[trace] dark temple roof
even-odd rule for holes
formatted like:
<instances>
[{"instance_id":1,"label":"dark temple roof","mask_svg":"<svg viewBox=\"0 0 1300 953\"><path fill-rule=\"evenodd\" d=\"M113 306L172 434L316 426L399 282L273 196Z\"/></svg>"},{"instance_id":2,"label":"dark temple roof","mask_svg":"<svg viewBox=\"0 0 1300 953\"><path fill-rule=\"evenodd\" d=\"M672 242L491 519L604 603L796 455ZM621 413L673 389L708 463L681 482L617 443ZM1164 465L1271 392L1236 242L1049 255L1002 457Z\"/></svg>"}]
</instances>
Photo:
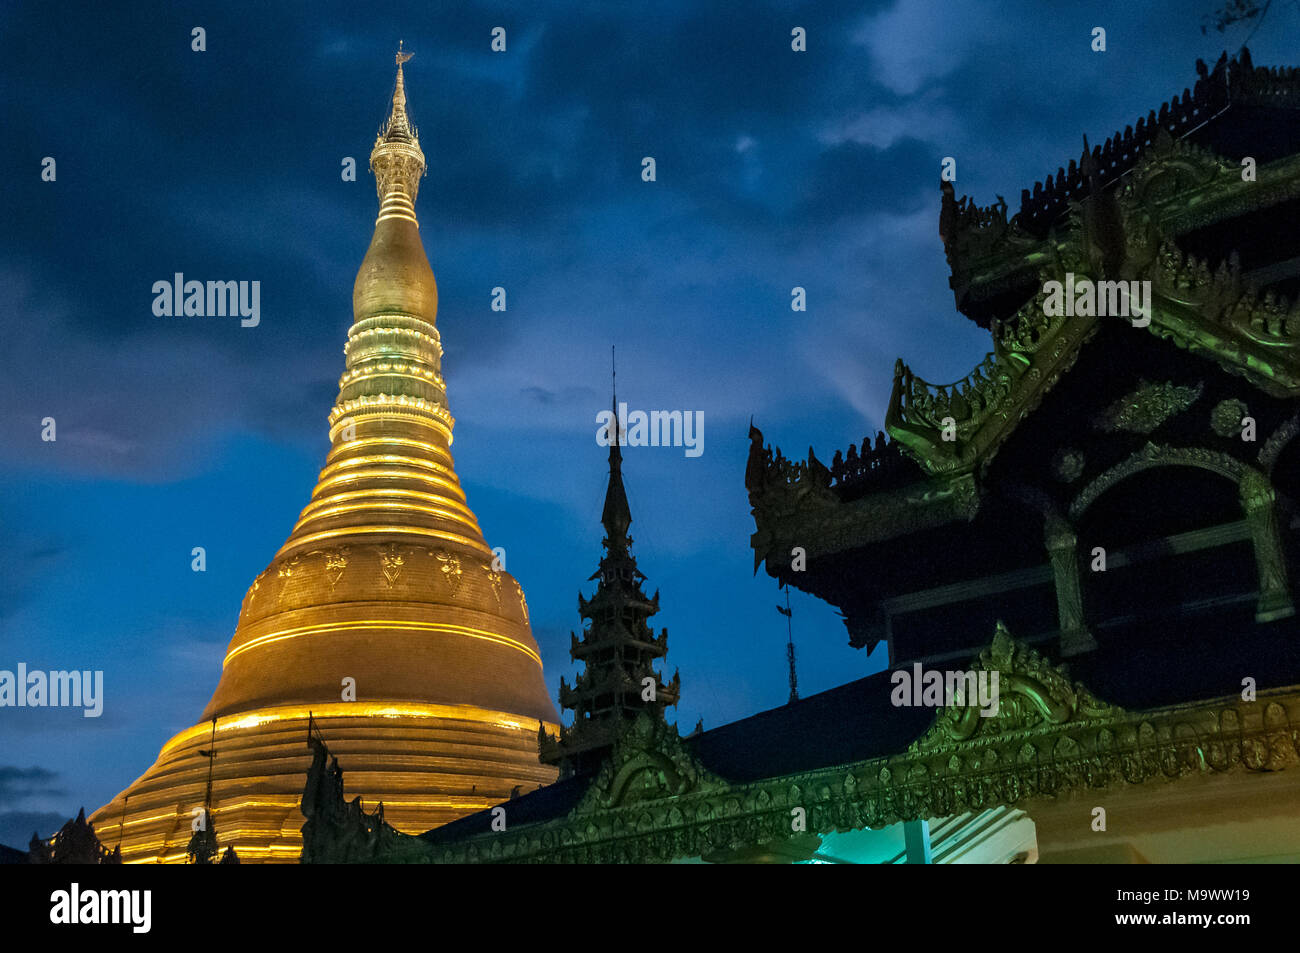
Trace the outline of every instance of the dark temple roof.
<instances>
[{"instance_id":1,"label":"dark temple roof","mask_svg":"<svg viewBox=\"0 0 1300 953\"><path fill-rule=\"evenodd\" d=\"M1014 221L1029 233L1044 237L1050 224L1066 210L1069 201L1081 199L1089 190L1085 165L1090 163L1103 187L1115 181L1134 166L1145 151L1152 146L1161 128L1175 138L1188 137L1225 155L1233 155L1237 142L1250 141L1253 155L1261 164L1296 151L1294 141L1277 141L1276 110L1300 108L1300 70L1255 67L1246 48L1232 60L1224 53L1211 71L1201 59L1195 64L1198 78L1192 89L1187 89L1096 146L1078 160L1072 160L1032 188L1022 190L1020 209Z\"/></svg>"},{"instance_id":2,"label":"dark temple roof","mask_svg":"<svg viewBox=\"0 0 1300 953\"><path fill-rule=\"evenodd\" d=\"M936 713L930 708L894 707L890 702L890 671L886 670L798 701L733 722L686 740L690 749L707 769L730 781L745 782L803 772L900 753L929 727Z\"/></svg>"},{"instance_id":3,"label":"dark temple roof","mask_svg":"<svg viewBox=\"0 0 1300 953\"><path fill-rule=\"evenodd\" d=\"M587 772L540 788L504 803L508 808L510 825L522 825L543 822L565 816L578 804L594 777L594 772ZM491 831L492 808L466 816L420 835L421 839L430 844L451 843Z\"/></svg>"},{"instance_id":4,"label":"dark temple roof","mask_svg":"<svg viewBox=\"0 0 1300 953\"><path fill-rule=\"evenodd\" d=\"M4 845L0 845L0 864L27 864L29 861L27 851L9 847Z\"/></svg>"},{"instance_id":5,"label":"dark temple roof","mask_svg":"<svg viewBox=\"0 0 1300 953\"><path fill-rule=\"evenodd\" d=\"M743 783L900 753L929 727L935 714L932 708L899 708L890 704L890 673L885 671L685 739L686 746L705 768L729 781ZM596 775L593 770L506 801L511 826L543 822L566 816L579 802ZM492 812L489 808L420 835L428 843L440 845L491 832Z\"/></svg>"}]
</instances>

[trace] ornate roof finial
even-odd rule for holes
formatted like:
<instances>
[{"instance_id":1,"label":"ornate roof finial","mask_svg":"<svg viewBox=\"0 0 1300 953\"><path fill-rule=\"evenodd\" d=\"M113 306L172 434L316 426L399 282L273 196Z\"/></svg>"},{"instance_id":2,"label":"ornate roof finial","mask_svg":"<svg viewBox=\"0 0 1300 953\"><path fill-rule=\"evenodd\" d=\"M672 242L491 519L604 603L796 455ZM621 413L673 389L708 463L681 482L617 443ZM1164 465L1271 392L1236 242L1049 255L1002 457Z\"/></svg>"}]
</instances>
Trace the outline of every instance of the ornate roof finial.
<instances>
[{"instance_id":1,"label":"ornate roof finial","mask_svg":"<svg viewBox=\"0 0 1300 953\"><path fill-rule=\"evenodd\" d=\"M610 474L605 503L602 514L602 521L607 533L608 545L612 551L625 551L629 543L627 532L632 521L621 474L621 448L619 411L615 387L612 394L613 404L610 426L610 451L609 456ZM612 378L616 383L616 373L614 369L612 348L611 355Z\"/></svg>"},{"instance_id":2,"label":"ornate roof finial","mask_svg":"<svg viewBox=\"0 0 1300 953\"><path fill-rule=\"evenodd\" d=\"M610 425L609 462L610 474L605 503L602 514L602 523L606 529L610 548L621 550L628 546L627 532L631 522L630 512L621 475L621 423L619 417L616 390L616 372L614 364L614 350L612 346L611 353L612 390L612 419Z\"/></svg>"},{"instance_id":3,"label":"ornate roof finial","mask_svg":"<svg viewBox=\"0 0 1300 953\"><path fill-rule=\"evenodd\" d=\"M611 446L619 446L620 432L619 433L617 410L616 373L616 345L611 345L611 369L612 391L612 406L614 414L614 420Z\"/></svg>"},{"instance_id":4,"label":"ornate roof finial","mask_svg":"<svg viewBox=\"0 0 1300 953\"><path fill-rule=\"evenodd\" d=\"M397 70L396 80L392 103L392 109L381 138L385 141L412 141L415 137L405 110L406 100L404 85L403 64L411 59L414 54L402 51L403 42L399 40L399 50L395 55Z\"/></svg>"},{"instance_id":5,"label":"ornate roof finial","mask_svg":"<svg viewBox=\"0 0 1300 953\"><path fill-rule=\"evenodd\" d=\"M371 155L370 166L376 177L376 185L381 204L379 222L389 218L401 218L417 224L414 208L420 178L426 171L425 158L419 144L418 134L410 122L406 110L403 64L411 59L413 54L403 50L403 43L399 40L399 49L395 55L397 70L390 114L377 139Z\"/></svg>"}]
</instances>

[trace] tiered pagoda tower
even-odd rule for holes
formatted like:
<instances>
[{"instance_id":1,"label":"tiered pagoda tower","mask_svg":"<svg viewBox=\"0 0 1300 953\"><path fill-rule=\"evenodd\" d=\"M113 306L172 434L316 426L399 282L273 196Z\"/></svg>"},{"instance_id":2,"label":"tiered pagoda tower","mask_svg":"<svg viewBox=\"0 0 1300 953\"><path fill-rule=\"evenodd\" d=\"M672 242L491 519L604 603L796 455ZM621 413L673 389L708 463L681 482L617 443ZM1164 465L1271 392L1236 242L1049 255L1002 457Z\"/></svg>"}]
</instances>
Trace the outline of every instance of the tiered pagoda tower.
<instances>
[{"instance_id":1,"label":"tiered pagoda tower","mask_svg":"<svg viewBox=\"0 0 1300 953\"><path fill-rule=\"evenodd\" d=\"M678 703L680 678L676 672L670 682L663 682L653 665L667 653L667 629L656 635L647 621L659 611L659 593L647 598L640 585L646 578L637 567L628 532L632 521L621 472L622 459L616 411L610 426L609 481L601 520L606 532L599 570L589 578L599 582L590 601L579 594L579 614L587 624L581 639L571 632L571 658L585 665L571 688L562 677L559 699L563 709L574 711L573 725L564 727L557 741L539 728L542 761L559 765L565 777L583 771L607 751L624 727L646 709L661 718L665 707Z\"/></svg>"},{"instance_id":2,"label":"tiered pagoda tower","mask_svg":"<svg viewBox=\"0 0 1300 953\"><path fill-rule=\"evenodd\" d=\"M183 861L212 764L212 814L221 850L234 845L242 861L297 861L301 848L299 803L311 758L307 744L309 715L368 807L382 801L387 821L399 830L422 832L554 779L557 770L537 761L537 735L544 724L558 729L520 584L497 564L460 487L450 451L453 426L441 373L436 283L420 238L414 203L426 160L407 114L402 65L410 56L399 52L391 111L370 155L380 206L372 240L357 275L339 396L329 416L331 447L314 492L286 543L248 590L215 694L196 725L166 742L154 766L92 818L105 843L119 843L125 862Z\"/></svg>"}]
</instances>

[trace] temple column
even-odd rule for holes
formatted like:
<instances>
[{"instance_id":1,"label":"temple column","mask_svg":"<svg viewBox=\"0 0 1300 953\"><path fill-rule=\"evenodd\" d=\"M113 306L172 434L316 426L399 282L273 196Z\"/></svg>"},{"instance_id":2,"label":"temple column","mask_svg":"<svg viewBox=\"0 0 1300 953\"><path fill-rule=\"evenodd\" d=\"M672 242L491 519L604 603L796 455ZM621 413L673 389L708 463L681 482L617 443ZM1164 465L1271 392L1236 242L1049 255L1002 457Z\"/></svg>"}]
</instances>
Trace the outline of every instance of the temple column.
<instances>
[{"instance_id":1,"label":"temple column","mask_svg":"<svg viewBox=\"0 0 1300 953\"><path fill-rule=\"evenodd\" d=\"M933 863L928 821L923 819L904 822L905 854L907 864L929 864Z\"/></svg>"},{"instance_id":2,"label":"temple column","mask_svg":"<svg viewBox=\"0 0 1300 953\"><path fill-rule=\"evenodd\" d=\"M1057 598L1060 635L1059 650L1062 658L1095 650L1097 644L1085 623L1076 534L1070 524L1059 516L1049 515L1045 522L1045 543L1053 570Z\"/></svg>"},{"instance_id":3,"label":"temple column","mask_svg":"<svg viewBox=\"0 0 1300 953\"><path fill-rule=\"evenodd\" d=\"M1240 498L1250 532L1259 577L1259 598L1255 617L1258 622L1267 622L1289 617L1295 614L1289 582L1286 559L1277 526L1275 491L1264 474L1252 468L1246 468L1239 485Z\"/></svg>"}]
</instances>

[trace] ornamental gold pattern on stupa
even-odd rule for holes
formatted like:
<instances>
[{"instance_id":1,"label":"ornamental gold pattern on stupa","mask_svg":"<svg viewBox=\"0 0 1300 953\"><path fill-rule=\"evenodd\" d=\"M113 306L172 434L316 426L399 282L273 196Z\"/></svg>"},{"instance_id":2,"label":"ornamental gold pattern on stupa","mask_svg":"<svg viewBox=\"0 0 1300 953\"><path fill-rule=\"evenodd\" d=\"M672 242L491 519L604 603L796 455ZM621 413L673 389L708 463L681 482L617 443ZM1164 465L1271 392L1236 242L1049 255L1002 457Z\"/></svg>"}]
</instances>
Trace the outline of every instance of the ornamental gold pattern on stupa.
<instances>
[{"instance_id":1,"label":"ornamental gold pattern on stupa","mask_svg":"<svg viewBox=\"0 0 1300 953\"><path fill-rule=\"evenodd\" d=\"M367 810L382 801L386 820L401 831L420 833L554 780L556 770L538 761L538 727L558 730L521 586L495 559L460 486L451 455L453 425L442 375L435 279L422 243L414 205L426 160L406 111L403 64L411 55L399 52L391 111L370 155L380 203L373 237L358 272L338 398L329 415L330 450L312 495L287 540L248 590L213 698L196 725L166 742L154 766L92 817L103 844L121 844L124 862L184 861L196 818L210 819L221 851L233 845L243 861L296 861L302 846L300 802L310 759L307 743L309 715L348 775L349 795L360 794ZM212 769L211 815L203 814L209 761Z\"/></svg>"}]
</instances>

